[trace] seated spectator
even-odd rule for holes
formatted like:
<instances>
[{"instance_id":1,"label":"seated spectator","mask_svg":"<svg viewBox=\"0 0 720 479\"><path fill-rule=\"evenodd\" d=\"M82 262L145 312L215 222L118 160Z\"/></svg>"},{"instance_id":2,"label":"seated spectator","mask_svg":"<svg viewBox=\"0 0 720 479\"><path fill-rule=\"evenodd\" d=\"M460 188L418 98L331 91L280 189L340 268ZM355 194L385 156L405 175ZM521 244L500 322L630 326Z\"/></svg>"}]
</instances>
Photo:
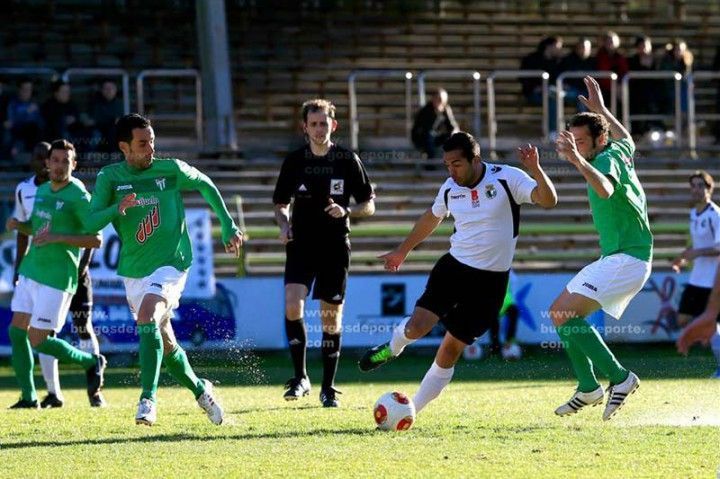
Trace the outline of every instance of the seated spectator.
<instances>
[{"instance_id":1,"label":"seated spectator","mask_svg":"<svg viewBox=\"0 0 720 479\"><path fill-rule=\"evenodd\" d=\"M43 123L38 104L33 100L33 82L28 79L21 79L18 83L17 95L9 101L6 112L6 118L3 124L3 130L11 157L16 158L18 154L29 153L40 140Z\"/></svg>"},{"instance_id":2,"label":"seated spectator","mask_svg":"<svg viewBox=\"0 0 720 479\"><path fill-rule=\"evenodd\" d=\"M595 70L595 59L591 57L592 49L591 41L586 37L582 37L576 44L573 51L561 59L558 69L558 77L561 73L576 71L578 72ZM582 78L569 78L563 82L564 98L565 103L575 104L578 111L586 111L585 106L577 99L586 89Z\"/></svg>"},{"instance_id":3,"label":"seated spectator","mask_svg":"<svg viewBox=\"0 0 720 479\"><path fill-rule=\"evenodd\" d=\"M53 88L52 97L47 100L42 106L42 115L45 125L45 129L43 133L44 139L49 142L62 138L67 139L74 144L80 151L84 150L87 145L86 131L85 127L89 124L89 120L85 114L81 114L74 102L71 101L71 91L69 83L60 80L53 83Z\"/></svg>"},{"instance_id":4,"label":"seated spectator","mask_svg":"<svg viewBox=\"0 0 720 479\"><path fill-rule=\"evenodd\" d=\"M716 50L713 62L712 71L720 71L720 45ZM716 113L720 112L720 80L715 80L716 88L716 97L715 99ZM720 121L716 121L714 124L713 131L715 142L714 140L715 145L720 144Z\"/></svg>"},{"instance_id":5,"label":"seated spectator","mask_svg":"<svg viewBox=\"0 0 720 479\"><path fill-rule=\"evenodd\" d=\"M618 34L612 31L608 31L603 37L596 56L596 69L600 71L611 71L617 73L619 83L628 71L628 65L626 57L619 51L620 41ZM600 85L604 98L610 98L610 87L611 83L610 79L604 78L600 78L597 80Z\"/></svg>"},{"instance_id":6,"label":"seated spectator","mask_svg":"<svg viewBox=\"0 0 720 479\"><path fill-rule=\"evenodd\" d=\"M549 73L549 82L552 86L556 80L562 55L562 39L559 37L552 36L547 37L540 41L535 51L524 57L521 61L521 70L541 70ZM542 79L538 77L536 78L521 78L520 81L522 85L523 94L530 105L542 105ZM551 87L548 107L549 121L549 127L551 132L556 131L557 113L557 108L555 102L555 88Z\"/></svg>"},{"instance_id":7,"label":"seated spectator","mask_svg":"<svg viewBox=\"0 0 720 479\"><path fill-rule=\"evenodd\" d=\"M424 153L427 158L436 158L440 157L440 148L445 141L455 132L459 130L458 124L455 119L448 101L448 94L445 89L439 88L433 94L431 100L427 102L425 106L420 109L416 115L411 132L411 138L412 142L417 149Z\"/></svg>"},{"instance_id":8,"label":"seated spectator","mask_svg":"<svg viewBox=\"0 0 720 479\"><path fill-rule=\"evenodd\" d=\"M91 124L94 130L94 142L98 151L108 153L117 150L117 143L114 138L115 125L115 121L124 115L124 109L122 100L117 95L118 89L116 83L110 79L105 79L101 82L99 91L96 92L90 106L90 114Z\"/></svg>"},{"instance_id":9,"label":"seated spectator","mask_svg":"<svg viewBox=\"0 0 720 479\"><path fill-rule=\"evenodd\" d=\"M657 80L649 79L633 79L628 83L629 87L630 115L637 115L660 114L659 96L657 92L662 83ZM651 39L646 35L637 36L634 43L636 51L628 60L629 70L633 72L652 71L657 70L657 62L653 53ZM656 128L663 129L663 123L658 121L639 120L631 122L633 136L642 136L651 129Z\"/></svg>"},{"instance_id":10,"label":"seated spectator","mask_svg":"<svg viewBox=\"0 0 720 479\"><path fill-rule=\"evenodd\" d=\"M675 71L681 73L683 76L681 91L681 109L684 113L687 109L687 85L685 80L685 76L692 72L694 57L688 48L686 42L680 38L676 38L672 42L667 44L665 49L665 53L660 60L659 65L659 69L665 71ZM670 114L674 111L675 91L674 80L665 80L664 97L664 112Z\"/></svg>"}]
</instances>

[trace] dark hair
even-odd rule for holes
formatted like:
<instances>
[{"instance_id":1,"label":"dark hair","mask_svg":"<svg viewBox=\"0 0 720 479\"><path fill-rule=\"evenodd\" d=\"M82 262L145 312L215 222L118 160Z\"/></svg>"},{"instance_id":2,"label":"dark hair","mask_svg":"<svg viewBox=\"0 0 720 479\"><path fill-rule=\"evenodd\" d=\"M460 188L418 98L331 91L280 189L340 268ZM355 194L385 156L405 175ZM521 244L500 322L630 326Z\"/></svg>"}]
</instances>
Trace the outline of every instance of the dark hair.
<instances>
[{"instance_id":1,"label":"dark hair","mask_svg":"<svg viewBox=\"0 0 720 479\"><path fill-rule=\"evenodd\" d=\"M61 87L65 85L69 85L69 83L63 80L57 80L52 83L52 92L54 93L58 91Z\"/></svg>"},{"instance_id":2,"label":"dark hair","mask_svg":"<svg viewBox=\"0 0 720 479\"><path fill-rule=\"evenodd\" d=\"M23 84L28 83L33 84L33 80L31 78L27 77L20 77L17 81L16 83L17 87L21 87Z\"/></svg>"},{"instance_id":3,"label":"dark hair","mask_svg":"<svg viewBox=\"0 0 720 479\"><path fill-rule=\"evenodd\" d=\"M635 37L634 46L634 47L638 48L637 47L643 44L647 41L651 41L650 37L646 35L640 35Z\"/></svg>"},{"instance_id":4,"label":"dark hair","mask_svg":"<svg viewBox=\"0 0 720 479\"><path fill-rule=\"evenodd\" d=\"M335 120L335 115L336 109L332 102L328 100L322 99L314 99L306 101L302 104L302 116L303 122L307 122L307 117L309 113L323 112L331 118Z\"/></svg>"},{"instance_id":5,"label":"dark hair","mask_svg":"<svg viewBox=\"0 0 720 479\"><path fill-rule=\"evenodd\" d=\"M562 40L561 37L557 36L550 36L542 39L539 43L537 47L537 51L542 52L544 52L547 47L556 43Z\"/></svg>"},{"instance_id":6,"label":"dark hair","mask_svg":"<svg viewBox=\"0 0 720 479\"><path fill-rule=\"evenodd\" d=\"M706 171L702 170L696 170L689 178L689 183L692 184L692 180L696 178L702 179L706 186L711 189L714 188L714 180L710 174Z\"/></svg>"},{"instance_id":7,"label":"dark hair","mask_svg":"<svg viewBox=\"0 0 720 479\"><path fill-rule=\"evenodd\" d=\"M567 128L587 126L594 141L598 139L603 134L609 134L609 123L605 117L596 113L586 112L579 113L572 116L567 123Z\"/></svg>"},{"instance_id":8,"label":"dark hair","mask_svg":"<svg viewBox=\"0 0 720 479\"><path fill-rule=\"evenodd\" d=\"M43 161L49 157L52 146L51 144L43 141L38 143L34 148L32 152L32 160L38 159Z\"/></svg>"},{"instance_id":9,"label":"dark hair","mask_svg":"<svg viewBox=\"0 0 720 479\"><path fill-rule=\"evenodd\" d=\"M457 132L450 137L442 146L444 152L448 152L456 150L461 150L464 158L465 157L469 163L476 157L480 157L480 146L473 136L465 132Z\"/></svg>"},{"instance_id":10,"label":"dark hair","mask_svg":"<svg viewBox=\"0 0 720 479\"><path fill-rule=\"evenodd\" d=\"M72 159L76 159L76 151L74 145L70 142L64 139L59 139L53 141L50 146L49 154L54 150L60 150L67 151L71 153Z\"/></svg>"},{"instance_id":11,"label":"dark hair","mask_svg":"<svg viewBox=\"0 0 720 479\"><path fill-rule=\"evenodd\" d=\"M132 133L134 129L144 129L151 126L151 121L147 118L137 113L133 113L124 116L118 119L115 125L116 129L116 138L118 142L124 142L128 144L132 142L133 135Z\"/></svg>"}]
</instances>

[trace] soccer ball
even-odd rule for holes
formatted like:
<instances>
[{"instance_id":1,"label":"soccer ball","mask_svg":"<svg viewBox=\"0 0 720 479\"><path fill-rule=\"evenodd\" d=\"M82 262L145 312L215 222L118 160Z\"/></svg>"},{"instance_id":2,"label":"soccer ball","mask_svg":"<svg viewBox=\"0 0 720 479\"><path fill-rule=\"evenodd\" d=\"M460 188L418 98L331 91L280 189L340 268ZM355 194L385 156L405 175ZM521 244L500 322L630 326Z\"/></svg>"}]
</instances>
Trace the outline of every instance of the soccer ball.
<instances>
[{"instance_id":1,"label":"soccer ball","mask_svg":"<svg viewBox=\"0 0 720 479\"><path fill-rule=\"evenodd\" d=\"M519 360L522 356L522 351L519 345L515 343L510 343L503 346L501 353L504 360L510 361L514 361Z\"/></svg>"},{"instance_id":2,"label":"soccer ball","mask_svg":"<svg viewBox=\"0 0 720 479\"><path fill-rule=\"evenodd\" d=\"M411 399L403 393L394 391L386 393L379 398L374 407L374 419L379 429L391 431L404 431L410 429L415 420L416 414L415 407Z\"/></svg>"}]
</instances>

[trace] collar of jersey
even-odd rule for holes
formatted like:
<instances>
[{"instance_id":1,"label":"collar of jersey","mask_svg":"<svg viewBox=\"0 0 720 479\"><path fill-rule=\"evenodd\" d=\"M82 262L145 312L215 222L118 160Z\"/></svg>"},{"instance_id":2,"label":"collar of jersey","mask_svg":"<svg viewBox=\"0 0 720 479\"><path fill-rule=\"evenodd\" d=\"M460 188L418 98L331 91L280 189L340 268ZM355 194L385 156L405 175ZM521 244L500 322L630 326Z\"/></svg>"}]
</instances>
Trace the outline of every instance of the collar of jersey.
<instances>
[{"instance_id":1,"label":"collar of jersey","mask_svg":"<svg viewBox=\"0 0 720 479\"><path fill-rule=\"evenodd\" d=\"M483 180L487 172L488 168L487 164L484 161L480 163L484 164L483 165L483 169L482 173L479 178L476 182L469 186L465 186L457 185L459 186L470 189L471 190L477 187Z\"/></svg>"}]
</instances>

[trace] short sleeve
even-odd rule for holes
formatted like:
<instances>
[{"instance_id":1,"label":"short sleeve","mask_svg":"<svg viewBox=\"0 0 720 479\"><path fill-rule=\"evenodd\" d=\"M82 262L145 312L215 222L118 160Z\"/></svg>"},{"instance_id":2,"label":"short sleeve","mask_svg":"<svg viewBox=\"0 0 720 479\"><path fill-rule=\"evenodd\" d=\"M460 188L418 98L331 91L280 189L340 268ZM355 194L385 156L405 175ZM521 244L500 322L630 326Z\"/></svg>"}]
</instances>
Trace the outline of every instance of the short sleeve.
<instances>
[{"instance_id":1,"label":"short sleeve","mask_svg":"<svg viewBox=\"0 0 720 479\"><path fill-rule=\"evenodd\" d=\"M525 172L523 170L513 167L507 166L505 177L509 188L515 202L519 204L533 203L532 198L532 192L537 186L537 182Z\"/></svg>"},{"instance_id":2,"label":"short sleeve","mask_svg":"<svg viewBox=\"0 0 720 479\"><path fill-rule=\"evenodd\" d=\"M592 164L592 166L605 176L613 179L616 184L620 182L620 170L617 161L623 161L621 157L620 149L616 147L616 149L605 151L596 157Z\"/></svg>"},{"instance_id":3,"label":"short sleeve","mask_svg":"<svg viewBox=\"0 0 720 479\"><path fill-rule=\"evenodd\" d=\"M434 202L432 206L432 212L434 216L438 218L442 218L447 217L449 212L447 204L448 197L451 187L447 180L440 188Z\"/></svg>"},{"instance_id":4,"label":"short sleeve","mask_svg":"<svg viewBox=\"0 0 720 479\"><path fill-rule=\"evenodd\" d=\"M712 211L712 215L710 219L710 223L713 232L714 240L715 245L720 245L720 214L717 210L713 209Z\"/></svg>"},{"instance_id":5,"label":"short sleeve","mask_svg":"<svg viewBox=\"0 0 720 479\"><path fill-rule=\"evenodd\" d=\"M200 184L204 184L208 182L207 176L199 170L183 161L179 160L173 160L178 168L178 188L182 191L193 190L197 190Z\"/></svg>"},{"instance_id":6,"label":"short sleeve","mask_svg":"<svg viewBox=\"0 0 720 479\"><path fill-rule=\"evenodd\" d=\"M357 155L353 154L352 163L350 171L350 181L351 189L350 193L358 204L366 202L375 197L375 195L369 178L363 164Z\"/></svg>"},{"instance_id":7,"label":"short sleeve","mask_svg":"<svg viewBox=\"0 0 720 479\"><path fill-rule=\"evenodd\" d=\"M284 160L278 177L273 195L273 203L286 205L290 203L294 192L294 186L295 178L293 178L292 169L292 157L288 156Z\"/></svg>"},{"instance_id":8,"label":"short sleeve","mask_svg":"<svg viewBox=\"0 0 720 479\"><path fill-rule=\"evenodd\" d=\"M75 213L80 224L84 224L86 218L90 215L91 205L91 195L86 191L82 191L78 196L78 198L75 209ZM93 231L86 229L88 228L83 227L84 229L83 233L88 234L96 234L98 231Z\"/></svg>"}]
</instances>

